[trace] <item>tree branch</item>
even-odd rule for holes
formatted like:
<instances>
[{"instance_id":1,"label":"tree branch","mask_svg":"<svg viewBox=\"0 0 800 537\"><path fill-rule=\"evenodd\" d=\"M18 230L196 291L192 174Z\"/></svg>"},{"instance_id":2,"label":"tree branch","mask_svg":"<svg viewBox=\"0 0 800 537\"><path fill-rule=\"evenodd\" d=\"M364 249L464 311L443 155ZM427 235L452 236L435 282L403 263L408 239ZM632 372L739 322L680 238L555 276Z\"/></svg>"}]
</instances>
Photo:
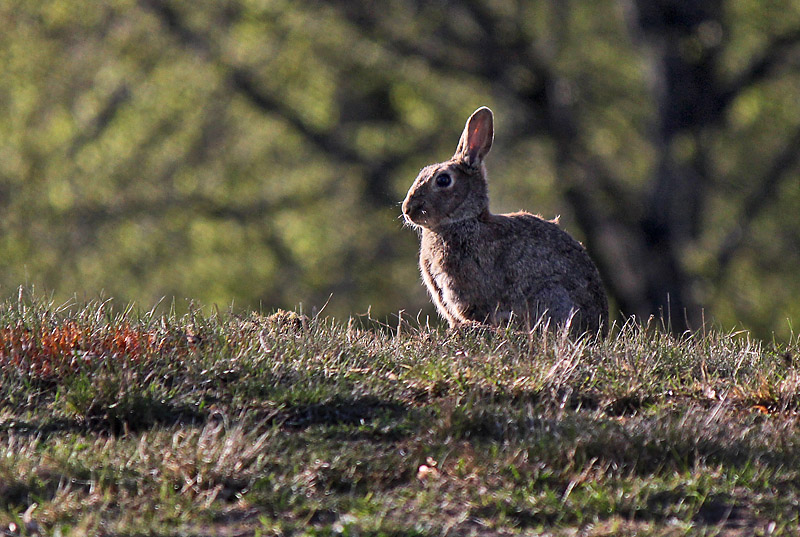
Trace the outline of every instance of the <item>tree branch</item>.
<instances>
[{"instance_id":1,"label":"tree branch","mask_svg":"<svg viewBox=\"0 0 800 537\"><path fill-rule=\"evenodd\" d=\"M385 192L375 188L379 179L384 179L397 166L429 144L430 138L423 139L406 150L397 152L377 161L366 157L345 142L343 136L335 130L327 131L320 131L308 125L283 101L265 91L252 70L228 62L215 48L209 39L186 25L180 14L163 0L140 0L140 4L156 13L167 27L184 46L198 51L205 57L221 66L226 73L228 82L232 88L265 114L273 114L285 121L311 144L332 160L342 164L351 165L355 164L364 168L371 201L381 205L393 204L395 200Z\"/></svg>"},{"instance_id":2,"label":"tree branch","mask_svg":"<svg viewBox=\"0 0 800 537\"><path fill-rule=\"evenodd\" d=\"M247 97L249 101L265 113L272 113L281 117L310 142L335 160L347 163L368 164L367 160L355 150L343 143L341 138L331 134L321 132L312 128L302 121L285 103L261 90L260 85L256 82L253 74L242 68L227 66L229 70L229 79L232 86L237 92Z\"/></svg>"},{"instance_id":3,"label":"tree branch","mask_svg":"<svg viewBox=\"0 0 800 537\"><path fill-rule=\"evenodd\" d=\"M724 277L738 249L742 246L752 227L753 223L774 197L781 182L800 161L800 153L797 149L800 145L800 127L793 134L782 150L776 157L771 166L760 180L756 182L758 189L752 192L744 202L732 230L728 233L723 241L717 254L717 264L718 268L716 279L718 283Z\"/></svg>"},{"instance_id":4,"label":"tree branch","mask_svg":"<svg viewBox=\"0 0 800 537\"><path fill-rule=\"evenodd\" d=\"M386 17L382 17L379 9L372 5L345 0L330 0L326 2L314 2L320 5L329 5L333 3L342 17L356 27L363 36L375 42L383 44L387 50L402 58L415 57L422 58L432 69L450 76L462 76L466 73L482 77L485 73L477 69L478 63L463 61L463 56L456 53L459 48L463 49L469 46L446 25L437 28L435 35L427 36L412 35L410 39L398 36L390 19L389 24L384 24Z\"/></svg>"},{"instance_id":5,"label":"tree branch","mask_svg":"<svg viewBox=\"0 0 800 537\"><path fill-rule=\"evenodd\" d=\"M766 48L759 57L752 61L728 86L721 94L719 98L719 110L725 110L733 100L745 90L764 80L791 49L800 44L800 28L774 39Z\"/></svg>"},{"instance_id":6,"label":"tree branch","mask_svg":"<svg viewBox=\"0 0 800 537\"><path fill-rule=\"evenodd\" d=\"M140 4L150 9L157 14L164 24L183 45L200 52L210 60L220 65L227 73L228 81L233 89L246 97L249 101L263 112L276 114L286 121L313 144L338 161L365 164L364 159L354 150L341 142L340 138L316 131L300 119L291 109L278 99L266 93L256 81L255 75L247 69L228 63L212 45L209 39L185 24L180 14L168 4L160 0L140 0Z\"/></svg>"},{"instance_id":7,"label":"tree branch","mask_svg":"<svg viewBox=\"0 0 800 537\"><path fill-rule=\"evenodd\" d=\"M110 124L117 113L131 98L131 93L127 84L123 83L112 92L104 106L98 113L93 120L89 129L80 132L72 141L68 150L68 155L73 158L80 150L84 146L100 137L105 130Z\"/></svg>"}]
</instances>

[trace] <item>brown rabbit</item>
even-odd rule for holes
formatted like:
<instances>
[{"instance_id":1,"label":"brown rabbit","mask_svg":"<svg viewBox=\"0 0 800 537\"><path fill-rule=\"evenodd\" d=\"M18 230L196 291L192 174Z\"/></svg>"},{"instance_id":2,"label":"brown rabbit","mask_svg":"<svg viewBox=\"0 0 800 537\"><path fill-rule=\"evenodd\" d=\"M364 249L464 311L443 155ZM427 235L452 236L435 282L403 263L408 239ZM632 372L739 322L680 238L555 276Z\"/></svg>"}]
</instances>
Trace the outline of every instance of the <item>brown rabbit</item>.
<instances>
[{"instance_id":1,"label":"brown rabbit","mask_svg":"<svg viewBox=\"0 0 800 537\"><path fill-rule=\"evenodd\" d=\"M485 323L496 326L513 319L530 326L541 318L562 326L569 322L572 332L607 333L608 317L607 299L596 267L581 244L553 222L525 212L502 215L492 214L489 210L488 188L484 160L493 143L493 114L489 108L483 107L475 111L468 120L454 156L448 161L423 168L411 187L402 206L405 221L421 230L420 267L423 279L440 314L454 327L464 324Z\"/></svg>"}]
</instances>

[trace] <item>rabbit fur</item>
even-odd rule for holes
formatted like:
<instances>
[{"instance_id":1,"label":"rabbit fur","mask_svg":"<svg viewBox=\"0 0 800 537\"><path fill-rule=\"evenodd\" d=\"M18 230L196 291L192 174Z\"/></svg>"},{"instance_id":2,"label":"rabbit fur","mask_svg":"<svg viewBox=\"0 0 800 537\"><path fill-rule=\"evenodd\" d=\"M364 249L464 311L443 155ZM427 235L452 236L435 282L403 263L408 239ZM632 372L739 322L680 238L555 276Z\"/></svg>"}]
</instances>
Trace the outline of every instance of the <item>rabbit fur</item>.
<instances>
[{"instance_id":1,"label":"rabbit fur","mask_svg":"<svg viewBox=\"0 0 800 537\"><path fill-rule=\"evenodd\" d=\"M553 222L526 212L498 215L489 212L488 185L484 160L493 143L493 114L488 107L480 107L467 121L455 154L449 161L424 167L412 185L402 205L404 221L421 232L419 264L423 280L438 311L454 327L475 324L501 325L512 320L532 326L541 321L559 326L569 325L572 333L607 333L608 307L606 295L597 269L581 244Z\"/></svg>"}]
</instances>

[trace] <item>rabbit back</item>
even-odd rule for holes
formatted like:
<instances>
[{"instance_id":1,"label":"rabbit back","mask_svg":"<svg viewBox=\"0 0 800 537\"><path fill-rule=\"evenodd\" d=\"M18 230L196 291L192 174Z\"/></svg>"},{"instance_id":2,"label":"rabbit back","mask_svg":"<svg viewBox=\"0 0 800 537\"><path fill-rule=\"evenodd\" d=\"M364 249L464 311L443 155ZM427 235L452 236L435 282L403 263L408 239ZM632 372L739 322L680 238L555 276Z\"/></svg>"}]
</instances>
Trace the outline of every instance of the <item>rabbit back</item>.
<instances>
[{"instance_id":1,"label":"rabbit back","mask_svg":"<svg viewBox=\"0 0 800 537\"><path fill-rule=\"evenodd\" d=\"M435 232L422 230L420 254L420 269L425 283L438 310L452 326L475 322L497 325L514 318L529 325L535 323L543 315L558 325L570 321L574 332L606 330L608 322L608 305L598 271L581 244L553 222L525 212L496 216L487 211L477 219L459 222Z\"/></svg>"}]
</instances>

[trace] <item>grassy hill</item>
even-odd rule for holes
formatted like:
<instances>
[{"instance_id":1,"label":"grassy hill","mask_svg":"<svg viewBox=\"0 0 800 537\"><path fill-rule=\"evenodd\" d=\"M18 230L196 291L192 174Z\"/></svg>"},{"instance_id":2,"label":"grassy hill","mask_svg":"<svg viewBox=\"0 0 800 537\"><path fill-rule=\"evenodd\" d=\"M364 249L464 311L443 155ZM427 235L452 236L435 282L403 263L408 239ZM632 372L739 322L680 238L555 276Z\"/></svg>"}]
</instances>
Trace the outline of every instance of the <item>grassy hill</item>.
<instances>
[{"instance_id":1,"label":"grassy hill","mask_svg":"<svg viewBox=\"0 0 800 537\"><path fill-rule=\"evenodd\" d=\"M270 316L191 313L182 317L129 310L120 313L101 303L60 308L43 301L22 299L0 305L0 533L15 535L318 535L403 536L548 534L553 535L795 535L800 521L800 379L797 346L758 342L743 334L704 333L677 339L655 329L626 326L605 341L571 341L555 333L476 332L452 333L399 323L391 328L357 320L308 319L284 311Z\"/></svg>"}]
</instances>

